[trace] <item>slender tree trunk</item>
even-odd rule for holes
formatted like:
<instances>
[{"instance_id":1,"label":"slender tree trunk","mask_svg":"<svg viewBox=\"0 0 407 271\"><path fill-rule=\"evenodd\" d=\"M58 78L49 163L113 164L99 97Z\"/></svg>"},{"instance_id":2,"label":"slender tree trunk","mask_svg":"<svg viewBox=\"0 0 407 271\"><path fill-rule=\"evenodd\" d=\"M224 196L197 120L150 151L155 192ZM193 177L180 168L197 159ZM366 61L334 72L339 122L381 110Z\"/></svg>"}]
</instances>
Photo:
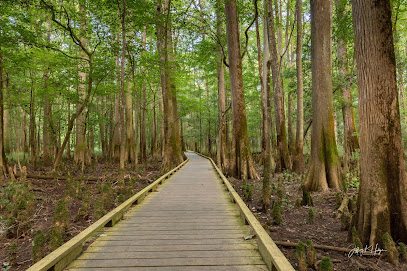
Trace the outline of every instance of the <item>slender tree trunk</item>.
<instances>
[{"instance_id":1,"label":"slender tree trunk","mask_svg":"<svg viewBox=\"0 0 407 271\"><path fill-rule=\"evenodd\" d=\"M126 132L125 117L124 118L126 101L125 96L125 67L126 45L126 27L125 23L126 15L126 0L122 0L122 5L121 24L122 30L122 47L121 56L120 89L120 95L121 99L120 108L120 135L121 139L127 138ZM124 170L126 159L126 141L121 140L120 145L120 170Z\"/></svg>"},{"instance_id":2,"label":"slender tree trunk","mask_svg":"<svg viewBox=\"0 0 407 271\"><path fill-rule=\"evenodd\" d=\"M9 113L12 108L11 103L10 97L9 82L9 77L7 72L6 75L6 81L5 79L6 90L8 98L6 101L4 98L4 93L3 96L3 100L5 100L3 103L4 110L3 115L3 142L4 146L3 146L5 154L9 154L11 149L10 134L10 128L11 130L9 119Z\"/></svg>"},{"instance_id":3,"label":"slender tree trunk","mask_svg":"<svg viewBox=\"0 0 407 271\"><path fill-rule=\"evenodd\" d=\"M304 141L303 143L304 133L304 123L303 100L303 86L302 63L302 35L303 37L302 28L302 0L296 0L296 7L297 29L296 56L296 63L297 85L297 118L296 137L295 154L293 166L294 171L300 174L305 171L304 159L303 154L303 149Z\"/></svg>"},{"instance_id":4,"label":"slender tree trunk","mask_svg":"<svg viewBox=\"0 0 407 271\"><path fill-rule=\"evenodd\" d=\"M239 25L237 15L237 9L236 0L225 1L225 8L227 27L227 35L230 77L230 82L232 97L233 132L232 137L232 149L230 167L230 176L241 177L246 180L249 178L257 179L258 177L253 161L250 146L247 129L246 110L243 85L242 66L239 31Z\"/></svg>"},{"instance_id":5,"label":"slender tree trunk","mask_svg":"<svg viewBox=\"0 0 407 271\"><path fill-rule=\"evenodd\" d=\"M217 68L218 90L218 107L219 117L218 115L219 123L218 137L217 158L217 164L219 168L224 170L228 168L226 153L226 109L225 100L226 102L225 86L224 71L223 60L224 56L220 45L218 45L217 50ZM217 34L219 41L223 35L223 22L221 12L221 1L218 1L219 7L217 7Z\"/></svg>"},{"instance_id":6,"label":"slender tree trunk","mask_svg":"<svg viewBox=\"0 0 407 271\"><path fill-rule=\"evenodd\" d=\"M332 54L331 43L332 7L330 1L322 0L311 0L311 42L312 48L311 52L312 68L312 109L313 113L311 147L311 154L310 167L304 185L304 189L310 191L322 190L326 191L329 187L335 190L341 190L342 186L340 163L337 150L334 127L334 118L331 68Z\"/></svg>"},{"instance_id":7,"label":"slender tree trunk","mask_svg":"<svg viewBox=\"0 0 407 271\"><path fill-rule=\"evenodd\" d=\"M278 58L277 51L277 46L275 37L274 24L273 6L271 0L268 3L268 17L269 45L271 60L271 66L273 83L274 95L275 116L277 136L277 149L278 153L276 163L276 171L280 172L284 169L291 169L291 163L288 149L286 125L285 124L285 116L282 90Z\"/></svg>"},{"instance_id":8,"label":"slender tree trunk","mask_svg":"<svg viewBox=\"0 0 407 271\"><path fill-rule=\"evenodd\" d=\"M140 114L141 112L140 121L141 121L140 126L140 160L144 163L146 162L147 158L147 152L146 131L146 83L144 82L142 86L142 100ZM146 36L147 38L146 27L143 33L142 40L143 47L145 50L146 46Z\"/></svg>"},{"instance_id":9,"label":"slender tree trunk","mask_svg":"<svg viewBox=\"0 0 407 271\"><path fill-rule=\"evenodd\" d=\"M3 138L4 132L3 134L4 129L3 122L3 114L4 110L3 95L3 58L1 50L1 45L0 48L0 185L3 181L5 179L1 176L8 173L8 169L7 160L4 151L4 143Z\"/></svg>"},{"instance_id":10,"label":"slender tree trunk","mask_svg":"<svg viewBox=\"0 0 407 271\"><path fill-rule=\"evenodd\" d=\"M163 171L167 171L179 164L183 161L181 151L179 131L175 82L173 73L175 68L174 65L171 26L169 0L164 0L162 1L158 0L157 10L158 14L161 18L157 24L157 44L160 57L160 64L162 92L163 100L164 122L164 133L165 141L164 148Z\"/></svg>"},{"instance_id":11,"label":"slender tree trunk","mask_svg":"<svg viewBox=\"0 0 407 271\"><path fill-rule=\"evenodd\" d=\"M52 117L52 103L48 95L44 95L44 113L43 136L43 154L42 158L45 166L49 166L52 164L51 157L52 150L51 149L52 145L51 144L51 135L52 131L51 127ZM47 90L48 88L49 73L49 69L48 65L46 65L43 76L44 82L44 89ZM50 42L50 19L48 16L46 25L47 29L47 41Z\"/></svg>"},{"instance_id":12,"label":"slender tree trunk","mask_svg":"<svg viewBox=\"0 0 407 271\"><path fill-rule=\"evenodd\" d=\"M396 65L393 41L390 1L383 1L375 2L364 0L355 0L352 5L355 41L355 51L357 66L357 74L359 93L360 145L360 158L361 179L357 205L357 211L353 218L352 224L356 227L363 245L377 245L383 248L382 235L387 232L398 242L407 242L407 176L402 145L400 115L396 76Z\"/></svg>"},{"instance_id":13,"label":"slender tree trunk","mask_svg":"<svg viewBox=\"0 0 407 271\"><path fill-rule=\"evenodd\" d=\"M84 171L84 167L87 161L85 161L87 149L86 138L85 136L86 132L86 114L81 112L78 116L76 120L76 144L74 160L76 164L81 165L82 172ZM78 91L80 99L85 99L86 93L86 80L87 80L85 71L86 67L82 60L78 68L78 74L79 80ZM81 19L80 25L82 36L85 32L86 28L85 8L81 3L80 7ZM87 42L83 35L81 39L84 44ZM85 58L85 54L81 49L80 55ZM77 112L81 108L81 104L77 104Z\"/></svg>"},{"instance_id":14,"label":"slender tree trunk","mask_svg":"<svg viewBox=\"0 0 407 271\"><path fill-rule=\"evenodd\" d=\"M342 108L343 119L344 123L344 135L345 157L350 157L351 154L359 148L359 142L356 128L354 112L352 106L351 81L349 74L347 56L347 45L345 39L342 35L338 35L337 53L339 65L339 69L340 81L345 83L342 90L344 101ZM339 0L335 0L336 9L338 16L338 20L340 24L343 24L346 16L346 2ZM347 167L347 161L345 161L345 167Z\"/></svg>"},{"instance_id":15,"label":"slender tree trunk","mask_svg":"<svg viewBox=\"0 0 407 271\"><path fill-rule=\"evenodd\" d=\"M33 166L35 166L36 160L36 154L35 133L35 119L34 90L34 86L33 71L30 71L31 82L30 93L30 102L29 113L30 117L29 128L29 137L30 157L30 162L31 162ZM2 126L4 130L3 119L4 121L4 114L2 120ZM2 115L4 111L4 109L3 108ZM3 151L4 149L4 144L3 146Z\"/></svg>"}]
</instances>

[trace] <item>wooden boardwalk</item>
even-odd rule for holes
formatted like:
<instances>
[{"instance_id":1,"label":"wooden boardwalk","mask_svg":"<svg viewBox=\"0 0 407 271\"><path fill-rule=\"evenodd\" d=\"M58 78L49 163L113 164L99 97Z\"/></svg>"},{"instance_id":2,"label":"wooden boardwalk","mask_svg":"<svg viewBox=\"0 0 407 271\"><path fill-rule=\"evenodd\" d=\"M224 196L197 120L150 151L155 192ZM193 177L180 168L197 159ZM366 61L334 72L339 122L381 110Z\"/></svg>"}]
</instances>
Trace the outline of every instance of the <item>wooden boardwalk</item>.
<instances>
[{"instance_id":1,"label":"wooden boardwalk","mask_svg":"<svg viewBox=\"0 0 407 271\"><path fill-rule=\"evenodd\" d=\"M168 181L158 188L157 192L153 192L139 205L133 208L124 216L124 220L100 236L84 253L68 266L67 270L75 271L86 270L129 270L164 271L171 270L178 271L195 270L199 271L220 270L246 270L251 271L268 270L258 251L256 240L245 240L244 237L250 234L248 227L240 220L239 213L208 160L188 151L190 162L185 166Z\"/></svg>"}]
</instances>

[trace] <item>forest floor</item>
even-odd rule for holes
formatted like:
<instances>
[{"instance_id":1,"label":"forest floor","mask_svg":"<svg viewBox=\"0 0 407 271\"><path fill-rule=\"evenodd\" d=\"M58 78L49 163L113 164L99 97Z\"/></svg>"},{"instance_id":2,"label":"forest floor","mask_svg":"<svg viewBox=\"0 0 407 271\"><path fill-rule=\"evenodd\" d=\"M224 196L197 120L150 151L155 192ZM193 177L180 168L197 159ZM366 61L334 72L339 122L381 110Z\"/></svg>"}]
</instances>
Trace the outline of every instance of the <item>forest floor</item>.
<instances>
[{"instance_id":1,"label":"forest floor","mask_svg":"<svg viewBox=\"0 0 407 271\"><path fill-rule=\"evenodd\" d=\"M11 238L7 238L7 224L6 220L7 214L4 202L0 202L0 270L25 270L34 263L32 259L32 249L33 239L37 231L41 230L45 233L49 233L52 225L55 208L57 201L66 197L67 191L72 188L67 187L67 182L64 180L55 180L27 179L26 183L30 184L30 189L34 194L34 215L30 217L29 223L30 227ZM119 203L117 190L119 186L117 179L119 174L117 165L105 163L97 163L88 167L85 176L100 177L106 180L101 182L91 181L78 181L79 173L71 172L72 176L77 177L74 183L74 189L78 189L76 183L81 182L81 191L89 191L91 205L89 209L89 216L84 219L78 219L78 213L83 203L81 196L70 196L68 201L69 223L69 230L66 234L64 241L65 242L72 238L95 222L94 207L95 199L101 196L101 187L107 182L106 179L110 180L113 193L115 197L114 204L104 211L107 212L116 207ZM133 195L157 179L160 174L160 163L149 161L146 166L142 165L138 165L136 169L126 171L124 176L126 185L128 183ZM28 175L45 175L50 169L44 168L41 170L36 170L28 169ZM17 243L18 251L13 255L10 254L10 248L13 243ZM51 252L50 247L45 247L46 255ZM3 198L7 198L7 195L0 195ZM70 168L70 165L65 165L65 168ZM5 193L3 188L1 192Z\"/></svg>"},{"instance_id":2,"label":"forest floor","mask_svg":"<svg viewBox=\"0 0 407 271\"><path fill-rule=\"evenodd\" d=\"M271 209L266 212L262 212L261 194L262 188L262 180L254 181L250 180L244 185L242 180L234 179L229 179L236 190L270 235L274 241L280 241L296 243L301 241L305 244L308 239L312 241L314 245L322 245L354 249L353 243L348 241L348 231L341 228L341 220L336 217L338 207L337 192L316 192L311 194L313 200L314 206L310 207L306 206L298 206L298 199L302 199L301 182L301 176L285 173L274 176L271 181L273 189L272 202L278 198L277 188L279 180L283 191L283 197L281 211L284 223L280 225L271 224ZM345 270L370 270L374 271L407 270L407 263L401 263L397 266L390 263L385 260L383 254L375 257L354 255L349 258L348 253L329 250L316 249L317 255L317 262L324 257L330 257L333 262L334 270L340 271ZM298 263L295 247L284 247L279 245L280 249L297 271L298 269ZM315 214L313 223L309 221L309 209L312 208ZM356 189L350 189L348 193L349 196L356 194Z\"/></svg>"}]
</instances>

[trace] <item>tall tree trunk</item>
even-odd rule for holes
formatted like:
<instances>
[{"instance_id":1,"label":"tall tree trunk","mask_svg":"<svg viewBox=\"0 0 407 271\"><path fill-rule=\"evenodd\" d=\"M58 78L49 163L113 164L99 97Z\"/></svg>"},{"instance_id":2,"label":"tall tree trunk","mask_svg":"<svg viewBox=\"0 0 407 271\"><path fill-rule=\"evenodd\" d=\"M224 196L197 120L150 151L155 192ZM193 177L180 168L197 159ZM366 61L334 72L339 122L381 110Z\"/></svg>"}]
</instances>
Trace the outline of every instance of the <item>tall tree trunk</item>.
<instances>
[{"instance_id":1,"label":"tall tree trunk","mask_svg":"<svg viewBox=\"0 0 407 271\"><path fill-rule=\"evenodd\" d=\"M271 66L273 83L274 95L275 116L277 137L277 147L278 153L276 163L276 171L279 172L285 169L291 169L291 163L288 148L287 138L287 134L285 122L285 114L284 109L283 96L281 84L280 72L277 51L277 46L275 37L274 24L274 18L272 1L269 0L268 5L268 20L269 45L271 60Z\"/></svg>"},{"instance_id":2,"label":"tall tree trunk","mask_svg":"<svg viewBox=\"0 0 407 271\"><path fill-rule=\"evenodd\" d=\"M359 148L359 142L356 128L355 119L354 113L352 105L351 80L349 74L347 56L347 46L346 41L344 35L347 33L338 35L337 53L339 66L340 82L344 82L343 86L342 91L344 102L342 109L343 118L344 124L344 135L345 157L350 157L351 154ZM343 27L344 21L346 17L346 5L345 1L339 0L335 0L336 10L338 15L339 27ZM347 161L345 161L345 167L347 167Z\"/></svg>"},{"instance_id":3,"label":"tall tree trunk","mask_svg":"<svg viewBox=\"0 0 407 271\"><path fill-rule=\"evenodd\" d=\"M5 154L9 154L11 150L10 131L11 128L9 118L9 113L12 108L13 108L12 105L9 87L9 76L7 72L6 74L6 78L5 82L7 95L8 99L3 103L4 110L3 117L3 138L4 150ZM3 96L3 100L5 100L4 97L4 93ZM5 108L4 104L6 104Z\"/></svg>"},{"instance_id":4,"label":"tall tree trunk","mask_svg":"<svg viewBox=\"0 0 407 271\"><path fill-rule=\"evenodd\" d=\"M86 135L86 114L81 112L78 116L76 120L76 144L74 160L76 164L81 165L82 172L84 171L84 167L87 161L85 161L86 157L87 147L85 133ZM82 60L78 68L78 75L79 79L78 92L80 98L85 100L86 92L86 80L87 80L85 71L86 67ZM80 3L80 8L81 18L80 27L82 35L86 32L86 22L85 7ZM87 42L83 35L81 39L84 44ZM77 112L81 108L81 104L77 104ZM83 57L85 57L85 54L81 49L80 54Z\"/></svg>"},{"instance_id":5,"label":"tall tree trunk","mask_svg":"<svg viewBox=\"0 0 407 271\"><path fill-rule=\"evenodd\" d=\"M270 115L267 104L267 91L270 89L264 84L268 82L266 78L266 82L263 82L263 69L261 55L260 41L260 37L258 19L258 13L257 0L254 0L255 14L256 37L257 49L258 65L261 88L262 114L263 118L262 125L262 154L264 166L263 175L262 200L263 206L263 210L267 210L270 205L271 191L270 186L271 172L273 163L272 159L273 159L271 152L271 143L269 123L270 123L269 117ZM268 28L267 27L267 23L268 22L264 21L264 29ZM268 55L263 58L267 59Z\"/></svg>"},{"instance_id":6,"label":"tall tree trunk","mask_svg":"<svg viewBox=\"0 0 407 271\"><path fill-rule=\"evenodd\" d=\"M126 0L122 0L122 6L121 10L122 10L121 18L122 42L121 60L120 83L120 95L121 99L120 108L120 137L122 139L127 138L124 113L125 113L125 106L126 102L125 95L125 67L126 45L126 27L125 23L126 15ZM126 140L121 140L120 145L120 170L124 170L126 159L125 155L126 153Z\"/></svg>"},{"instance_id":7,"label":"tall tree trunk","mask_svg":"<svg viewBox=\"0 0 407 271\"><path fill-rule=\"evenodd\" d=\"M396 76L396 65L393 41L390 1L383 1L375 2L364 0L354 0L353 5L353 17L355 41L355 51L357 66L357 75L359 91L360 145L360 157L361 179L356 213L353 217L352 223L358 231L363 245L378 245L382 248L382 235L387 232L398 242L407 242L407 176L403 154L399 105Z\"/></svg>"},{"instance_id":8,"label":"tall tree trunk","mask_svg":"<svg viewBox=\"0 0 407 271\"><path fill-rule=\"evenodd\" d=\"M113 131L112 140L112 150L113 160L116 162L120 162L120 140L121 142L120 135L120 94L121 90L119 85L117 91L115 95L114 102L114 108ZM119 57L117 56L115 57L116 71L116 82L120 82L120 64Z\"/></svg>"},{"instance_id":9,"label":"tall tree trunk","mask_svg":"<svg viewBox=\"0 0 407 271\"><path fill-rule=\"evenodd\" d=\"M3 119L4 106L3 95L3 84L4 86L3 79L3 58L1 50L1 45L0 47L0 184L2 183L4 179L2 176L7 173L8 173L8 169L7 160L4 151L4 145L3 136L4 132Z\"/></svg>"},{"instance_id":10,"label":"tall tree trunk","mask_svg":"<svg viewBox=\"0 0 407 271\"><path fill-rule=\"evenodd\" d=\"M168 0L158 0L157 11L160 18L157 24L157 45L160 58L160 62L161 80L163 101L164 121L164 133L165 141L164 148L163 171L167 171L183 161L181 150L180 142L178 118L175 79L173 73L175 71L173 55L172 38L171 25L170 6Z\"/></svg>"},{"instance_id":11,"label":"tall tree trunk","mask_svg":"<svg viewBox=\"0 0 407 271\"><path fill-rule=\"evenodd\" d=\"M140 114L141 112L140 121L140 159L142 163L145 163L147 159L147 155L146 128L146 111L147 107L146 100L146 82L143 82L142 89L142 98L141 107ZM146 28L145 28L143 33L142 38L143 49L145 50L146 46L146 36L147 38Z\"/></svg>"},{"instance_id":12,"label":"tall tree trunk","mask_svg":"<svg viewBox=\"0 0 407 271\"><path fill-rule=\"evenodd\" d=\"M340 162L338 155L335 137L334 124L333 96L332 91L332 75L331 70L332 54L331 43L332 7L330 1L322 0L311 0L311 37L312 85L312 113L313 117L312 128L310 167L304 185L304 189L310 191L322 190L326 191L329 187L336 190L341 190L342 186Z\"/></svg>"},{"instance_id":13,"label":"tall tree trunk","mask_svg":"<svg viewBox=\"0 0 407 271\"><path fill-rule=\"evenodd\" d=\"M227 27L227 38L230 76L230 82L232 97L233 132L232 137L232 149L230 165L230 175L233 176L245 179L251 178L256 179L258 178L254 165L250 148L250 144L248 136L246 114L245 102L243 85L242 66L239 31L239 25L237 15L237 11L236 0L231 0L229 1L225 1L225 8Z\"/></svg>"},{"instance_id":14,"label":"tall tree trunk","mask_svg":"<svg viewBox=\"0 0 407 271\"><path fill-rule=\"evenodd\" d=\"M49 97L46 93L44 96L44 113L43 136L43 154L42 158L43 158L44 165L48 166L52 164L51 157L52 150L51 139L51 135L52 131L51 127L52 117L52 103ZM44 89L48 91L49 69L48 65L46 65L43 76L44 82ZM47 41L50 42L50 19L48 16L46 25L47 29Z\"/></svg>"},{"instance_id":15,"label":"tall tree trunk","mask_svg":"<svg viewBox=\"0 0 407 271\"><path fill-rule=\"evenodd\" d=\"M30 74L31 79L30 96L30 102L29 113L30 117L29 128L29 139L30 157L30 161L33 166L35 166L36 162L36 153L35 132L35 114L34 93L34 83L33 72L31 69ZM2 126L4 130L4 127L3 121L4 119L4 115L3 115L2 122ZM2 114L3 114L4 110L4 104ZM3 151L4 149L4 144L3 146Z\"/></svg>"},{"instance_id":16,"label":"tall tree trunk","mask_svg":"<svg viewBox=\"0 0 407 271\"><path fill-rule=\"evenodd\" d=\"M302 63L302 40L303 36L302 25L302 0L296 0L296 7L297 29L296 54L297 95L297 118L295 152L293 167L293 170L299 174L303 173L305 170L303 151L304 139L304 123L303 100L303 86Z\"/></svg>"},{"instance_id":17,"label":"tall tree trunk","mask_svg":"<svg viewBox=\"0 0 407 271\"><path fill-rule=\"evenodd\" d=\"M217 68L218 90L218 113L219 125L218 136L217 159L217 164L219 168L224 170L228 168L226 153L226 111L225 100L226 102L225 86L224 71L223 60L224 56L220 44L217 47ZM217 20L217 37L220 42L223 35L223 22L221 12L221 1L218 1L218 6L216 10Z\"/></svg>"}]
</instances>

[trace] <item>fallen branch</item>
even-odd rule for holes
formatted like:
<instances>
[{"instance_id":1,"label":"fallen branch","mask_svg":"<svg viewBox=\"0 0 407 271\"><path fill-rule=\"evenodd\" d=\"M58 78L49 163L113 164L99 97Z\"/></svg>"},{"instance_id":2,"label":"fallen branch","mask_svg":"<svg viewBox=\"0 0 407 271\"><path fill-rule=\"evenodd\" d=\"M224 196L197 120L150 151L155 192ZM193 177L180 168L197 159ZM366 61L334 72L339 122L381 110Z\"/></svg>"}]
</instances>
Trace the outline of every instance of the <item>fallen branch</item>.
<instances>
[{"instance_id":1,"label":"fallen branch","mask_svg":"<svg viewBox=\"0 0 407 271\"><path fill-rule=\"evenodd\" d=\"M317 249L328 250L342 252L347 253L355 251L355 249L353 249L338 247L322 245L313 244L314 248ZM296 247L297 245L297 243L291 242L279 241L275 241L273 242L277 245L288 247ZM379 256L382 254L378 253L373 253L368 251L364 251L366 252L363 252L363 256Z\"/></svg>"},{"instance_id":2,"label":"fallen branch","mask_svg":"<svg viewBox=\"0 0 407 271\"><path fill-rule=\"evenodd\" d=\"M42 175L27 175L26 178L31 179L35 179L52 180L56 179L59 181L67 180L69 177L66 176L62 176ZM70 177L74 179L87 181L94 182L101 180L108 180L112 181L116 179L113 178L97 177L88 176L85 176L81 177ZM20 178L22 176L18 174L15 175L16 178Z\"/></svg>"}]
</instances>

